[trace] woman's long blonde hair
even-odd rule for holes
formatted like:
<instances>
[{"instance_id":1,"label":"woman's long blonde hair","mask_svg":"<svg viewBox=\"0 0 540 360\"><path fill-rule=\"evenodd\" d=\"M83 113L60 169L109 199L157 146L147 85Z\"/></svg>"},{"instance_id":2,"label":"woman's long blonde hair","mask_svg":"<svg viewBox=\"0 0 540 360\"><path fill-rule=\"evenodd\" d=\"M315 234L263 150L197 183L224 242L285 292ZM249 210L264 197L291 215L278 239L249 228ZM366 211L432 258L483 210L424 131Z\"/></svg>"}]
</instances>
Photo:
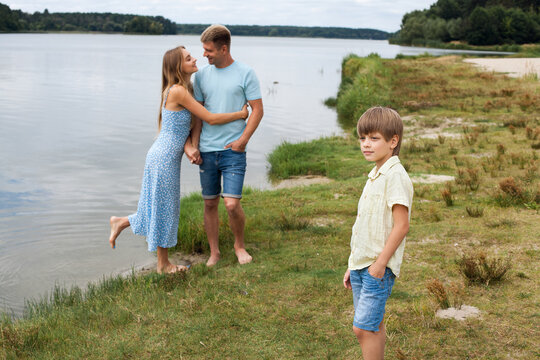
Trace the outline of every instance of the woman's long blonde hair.
<instances>
[{"instance_id":1,"label":"woman's long blonde hair","mask_svg":"<svg viewBox=\"0 0 540 360\"><path fill-rule=\"evenodd\" d=\"M162 109L164 105L165 95L171 86L177 84L184 87L191 93L193 93L193 87L191 82L187 81L182 70L183 58L182 49L186 49L183 45L170 50L169 50L164 54L162 70L162 85L161 102L158 119L158 131L161 131L162 115Z\"/></svg>"}]
</instances>

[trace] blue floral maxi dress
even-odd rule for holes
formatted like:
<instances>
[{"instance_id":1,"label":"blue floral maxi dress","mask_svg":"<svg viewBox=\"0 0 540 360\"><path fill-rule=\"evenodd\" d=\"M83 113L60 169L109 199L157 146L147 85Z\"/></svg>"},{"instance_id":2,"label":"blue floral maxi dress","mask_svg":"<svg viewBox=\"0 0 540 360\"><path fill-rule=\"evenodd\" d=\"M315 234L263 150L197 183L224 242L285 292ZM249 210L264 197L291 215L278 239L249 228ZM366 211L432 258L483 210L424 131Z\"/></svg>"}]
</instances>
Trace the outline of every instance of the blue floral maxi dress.
<instances>
[{"instance_id":1,"label":"blue floral maxi dress","mask_svg":"<svg viewBox=\"0 0 540 360\"><path fill-rule=\"evenodd\" d=\"M166 93L162 109L162 126L158 137L153 144L147 154L139 202L137 212L128 217L131 228L135 234L146 236L149 251L156 251L157 247L168 248L176 246L177 240L180 206L180 179L181 161L184 150L184 144L190 132L191 114L188 110L174 111L167 110L165 106L169 92Z\"/></svg>"}]
</instances>

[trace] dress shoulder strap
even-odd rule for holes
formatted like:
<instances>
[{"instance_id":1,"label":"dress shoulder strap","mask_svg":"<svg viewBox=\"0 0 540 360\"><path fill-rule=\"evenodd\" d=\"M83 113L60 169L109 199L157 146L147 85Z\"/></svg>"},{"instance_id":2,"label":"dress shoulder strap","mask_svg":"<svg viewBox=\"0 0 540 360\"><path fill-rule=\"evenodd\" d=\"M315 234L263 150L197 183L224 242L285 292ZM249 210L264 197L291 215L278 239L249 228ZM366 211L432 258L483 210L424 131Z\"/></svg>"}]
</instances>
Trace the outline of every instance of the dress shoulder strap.
<instances>
[{"instance_id":1,"label":"dress shoulder strap","mask_svg":"<svg viewBox=\"0 0 540 360\"><path fill-rule=\"evenodd\" d=\"M170 91L176 84L174 84L168 89L163 102L162 107L163 108L165 108L165 105L167 101L168 96Z\"/></svg>"}]
</instances>

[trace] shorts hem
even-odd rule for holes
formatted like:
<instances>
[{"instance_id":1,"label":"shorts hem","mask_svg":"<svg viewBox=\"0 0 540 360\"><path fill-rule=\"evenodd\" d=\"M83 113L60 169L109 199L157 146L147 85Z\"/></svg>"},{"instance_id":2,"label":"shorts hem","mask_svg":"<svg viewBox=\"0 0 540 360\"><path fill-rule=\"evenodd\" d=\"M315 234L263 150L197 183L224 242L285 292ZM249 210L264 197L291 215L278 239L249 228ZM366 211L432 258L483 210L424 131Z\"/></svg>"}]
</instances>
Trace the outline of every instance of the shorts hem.
<instances>
[{"instance_id":1,"label":"shorts hem","mask_svg":"<svg viewBox=\"0 0 540 360\"><path fill-rule=\"evenodd\" d=\"M215 199L220 197L220 194L216 194L218 195L202 195L202 198L205 200L210 200Z\"/></svg>"},{"instance_id":2,"label":"shorts hem","mask_svg":"<svg viewBox=\"0 0 540 360\"><path fill-rule=\"evenodd\" d=\"M221 197L226 198L232 198L241 199L242 197L242 195L232 194L227 194L225 193L221 195Z\"/></svg>"},{"instance_id":3,"label":"shorts hem","mask_svg":"<svg viewBox=\"0 0 540 360\"><path fill-rule=\"evenodd\" d=\"M374 332L378 332L380 330L379 328L375 328L364 325L362 325L358 323L353 321L353 326L362 330Z\"/></svg>"}]
</instances>

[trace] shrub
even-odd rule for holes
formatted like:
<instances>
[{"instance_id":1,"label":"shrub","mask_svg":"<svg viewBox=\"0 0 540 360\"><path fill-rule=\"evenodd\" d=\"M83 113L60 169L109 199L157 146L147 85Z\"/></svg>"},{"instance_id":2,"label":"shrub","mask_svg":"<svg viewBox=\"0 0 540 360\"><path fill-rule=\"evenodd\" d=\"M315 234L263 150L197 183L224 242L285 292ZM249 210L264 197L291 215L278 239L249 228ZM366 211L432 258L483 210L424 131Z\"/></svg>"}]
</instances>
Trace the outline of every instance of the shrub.
<instances>
[{"instance_id":1,"label":"shrub","mask_svg":"<svg viewBox=\"0 0 540 360\"><path fill-rule=\"evenodd\" d=\"M444 309L451 307L458 308L463 304L464 289L463 284L459 283L451 282L447 287L438 279L433 278L427 282L426 287L435 302L439 308Z\"/></svg>"},{"instance_id":2,"label":"shrub","mask_svg":"<svg viewBox=\"0 0 540 360\"><path fill-rule=\"evenodd\" d=\"M480 251L469 254L464 254L457 262L460 271L470 283L484 284L487 285L494 282L500 281L511 267L510 259L494 258L488 258L484 252Z\"/></svg>"},{"instance_id":3,"label":"shrub","mask_svg":"<svg viewBox=\"0 0 540 360\"><path fill-rule=\"evenodd\" d=\"M505 194L509 196L513 199L522 199L524 190L517 184L516 183L513 177L509 177L504 179L499 182L499 187Z\"/></svg>"},{"instance_id":4,"label":"shrub","mask_svg":"<svg viewBox=\"0 0 540 360\"><path fill-rule=\"evenodd\" d=\"M466 207L466 211L468 215L469 216L475 218L482 217L484 212L484 208L480 207Z\"/></svg>"},{"instance_id":5,"label":"shrub","mask_svg":"<svg viewBox=\"0 0 540 360\"><path fill-rule=\"evenodd\" d=\"M446 188L441 191L441 195L446 204L446 206L450 207L454 205L453 198L451 191L447 188Z\"/></svg>"},{"instance_id":6,"label":"shrub","mask_svg":"<svg viewBox=\"0 0 540 360\"><path fill-rule=\"evenodd\" d=\"M440 308L445 309L450 308L450 303L448 295L444 286L440 280L436 279L431 279L426 285L426 287L433 298Z\"/></svg>"}]
</instances>

